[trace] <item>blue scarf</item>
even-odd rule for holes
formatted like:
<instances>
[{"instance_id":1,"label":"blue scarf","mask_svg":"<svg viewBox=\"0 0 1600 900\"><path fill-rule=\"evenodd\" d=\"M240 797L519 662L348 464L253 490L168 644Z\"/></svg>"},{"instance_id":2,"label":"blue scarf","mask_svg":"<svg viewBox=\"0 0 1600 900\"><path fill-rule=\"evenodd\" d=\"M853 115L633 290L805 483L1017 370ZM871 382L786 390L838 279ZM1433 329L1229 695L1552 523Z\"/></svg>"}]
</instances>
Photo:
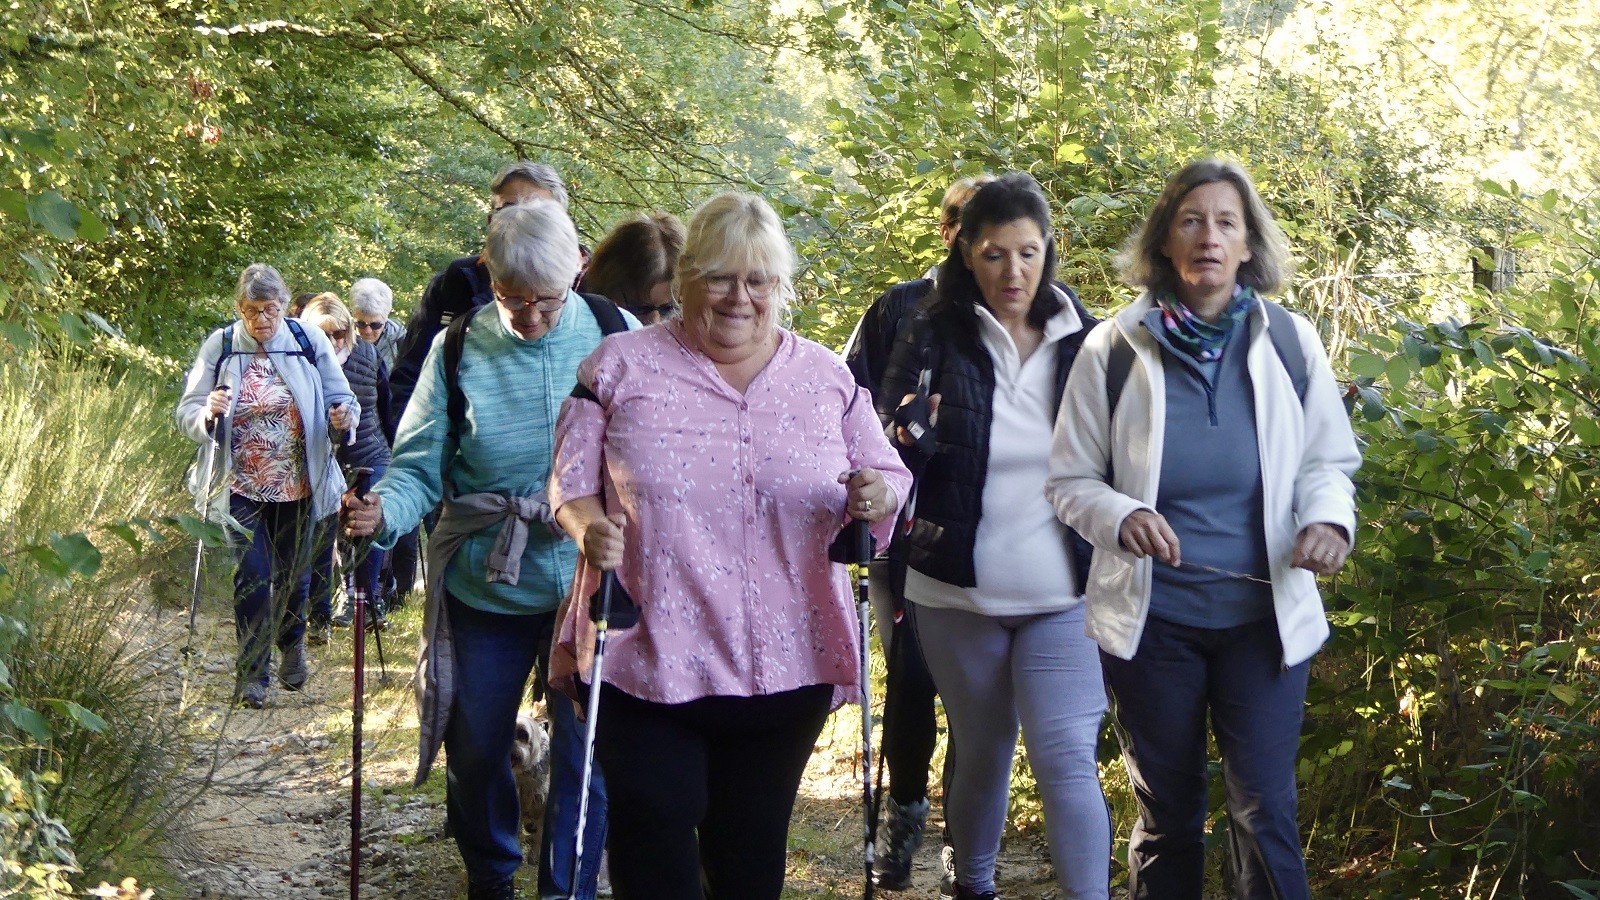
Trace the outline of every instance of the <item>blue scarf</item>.
<instances>
[{"instance_id":1,"label":"blue scarf","mask_svg":"<svg viewBox=\"0 0 1600 900\"><path fill-rule=\"evenodd\" d=\"M1257 303L1257 295L1253 288L1236 286L1232 301L1224 314L1214 324L1204 321L1169 293L1156 294L1155 301L1161 311L1161 318L1171 343L1204 363L1221 359L1224 347L1235 325L1245 320Z\"/></svg>"}]
</instances>

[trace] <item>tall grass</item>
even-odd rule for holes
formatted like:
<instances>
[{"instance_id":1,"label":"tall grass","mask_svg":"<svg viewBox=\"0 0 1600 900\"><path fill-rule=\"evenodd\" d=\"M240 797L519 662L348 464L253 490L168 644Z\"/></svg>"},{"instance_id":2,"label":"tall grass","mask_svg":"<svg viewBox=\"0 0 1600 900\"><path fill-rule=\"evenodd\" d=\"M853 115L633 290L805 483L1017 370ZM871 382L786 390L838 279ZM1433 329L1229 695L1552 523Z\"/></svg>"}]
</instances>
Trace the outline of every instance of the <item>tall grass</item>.
<instances>
[{"instance_id":1,"label":"tall grass","mask_svg":"<svg viewBox=\"0 0 1600 900\"><path fill-rule=\"evenodd\" d=\"M49 720L54 735L42 742L0 727L0 762L16 771L59 774L47 791L48 809L70 829L80 864L89 873L151 873L149 857L196 789L183 775L189 751L170 685L157 676L159 655L171 652L150 604L144 600L153 574L171 566L170 555L183 550L175 535L162 540L143 533L136 548L105 527L120 521L186 511L190 506L180 490L184 465L192 453L171 424L169 390L158 377L135 370L109 376L101 364L85 360L26 358L0 361L0 561L10 572L10 583L0 594L0 615L22 625L0 648L18 699L53 717L51 701L70 701L90 710L108 723L97 733L58 716ZM26 548L47 543L52 533L85 532L103 554L100 569L92 578L64 579L31 564Z\"/></svg>"}]
</instances>

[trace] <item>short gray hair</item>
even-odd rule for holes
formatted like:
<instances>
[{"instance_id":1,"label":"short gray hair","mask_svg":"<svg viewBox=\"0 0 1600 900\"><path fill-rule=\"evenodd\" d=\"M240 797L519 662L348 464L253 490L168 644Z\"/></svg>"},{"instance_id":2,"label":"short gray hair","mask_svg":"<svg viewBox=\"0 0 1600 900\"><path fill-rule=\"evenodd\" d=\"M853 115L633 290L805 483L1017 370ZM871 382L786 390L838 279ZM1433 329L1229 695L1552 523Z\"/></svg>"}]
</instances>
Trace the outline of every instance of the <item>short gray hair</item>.
<instances>
[{"instance_id":1,"label":"short gray hair","mask_svg":"<svg viewBox=\"0 0 1600 900\"><path fill-rule=\"evenodd\" d=\"M237 304L248 300L263 301L275 301L285 306L289 304L290 294L284 280L279 272L271 266L263 263L252 263L244 269L240 276L234 296Z\"/></svg>"},{"instance_id":2,"label":"short gray hair","mask_svg":"<svg viewBox=\"0 0 1600 900\"><path fill-rule=\"evenodd\" d=\"M352 284L349 290L349 307L351 312L377 316L389 317L393 309L393 292L385 282L373 277L367 277L358 280Z\"/></svg>"},{"instance_id":3,"label":"short gray hair","mask_svg":"<svg viewBox=\"0 0 1600 900\"><path fill-rule=\"evenodd\" d=\"M567 189L563 179L553 167L544 163L537 163L526 160L520 160L503 168L490 183L490 194L500 194L510 181L518 179L525 180L549 193L563 210L567 209L569 201Z\"/></svg>"},{"instance_id":4,"label":"short gray hair","mask_svg":"<svg viewBox=\"0 0 1600 900\"><path fill-rule=\"evenodd\" d=\"M719 194L698 207L689 223L677 275L680 284L685 278L744 270L779 278L779 289L774 298L774 310L781 314L787 311L787 302L792 289L791 281L797 258L779 217L765 199L753 193L733 191Z\"/></svg>"},{"instance_id":5,"label":"short gray hair","mask_svg":"<svg viewBox=\"0 0 1600 900\"><path fill-rule=\"evenodd\" d=\"M1125 283L1155 292L1174 293L1177 287L1176 271L1162 249L1182 201L1194 189L1206 184L1225 182L1233 185L1241 197L1251 258L1239 266L1237 281L1264 294L1275 292L1286 282L1292 269L1287 238L1260 196L1247 172L1236 162L1213 157L1191 162L1171 178L1153 206L1145 223L1126 243L1115 261Z\"/></svg>"},{"instance_id":6,"label":"short gray hair","mask_svg":"<svg viewBox=\"0 0 1600 900\"><path fill-rule=\"evenodd\" d=\"M490 222L483 255L491 280L509 287L533 291L542 296L553 296L570 288L581 266L575 228L563 207L553 201L540 199L501 209Z\"/></svg>"}]
</instances>

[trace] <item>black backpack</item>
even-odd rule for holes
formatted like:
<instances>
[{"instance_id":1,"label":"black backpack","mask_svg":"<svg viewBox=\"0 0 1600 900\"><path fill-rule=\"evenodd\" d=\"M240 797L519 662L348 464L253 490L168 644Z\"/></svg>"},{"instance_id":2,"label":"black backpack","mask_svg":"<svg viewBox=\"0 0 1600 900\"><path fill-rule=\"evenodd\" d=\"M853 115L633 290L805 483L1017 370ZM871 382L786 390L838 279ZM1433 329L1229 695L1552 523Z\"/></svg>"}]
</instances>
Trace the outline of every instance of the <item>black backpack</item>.
<instances>
[{"instance_id":1,"label":"black backpack","mask_svg":"<svg viewBox=\"0 0 1600 900\"><path fill-rule=\"evenodd\" d=\"M296 351L287 351L282 355L291 356L301 356L314 368L318 365L316 352L299 321L288 317L285 321L300 348ZM234 324L230 323L223 329L222 340L222 351L214 366L213 385L217 383L222 366L228 358L235 354L233 348Z\"/></svg>"},{"instance_id":2,"label":"black backpack","mask_svg":"<svg viewBox=\"0 0 1600 900\"><path fill-rule=\"evenodd\" d=\"M1283 307L1273 301L1263 301L1269 325L1268 331L1275 351L1290 377L1302 406L1308 389L1309 378L1304 351L1299 342L1293 319ZM1135 352L1122 331L1113 324L1113 334L1107 362L1106 387L1108 419L1114 415L1135 358Z\"/></svg>"},{"instance_id":3,"label":"black backpack","mask_svg":"<svg viewBox=\"0 0 1600 900\"><path fill-rule=\"evenodd\" d=\"M465 413L466 400L459 387L458 372L467 332L474 317L490 304L483 304L452 321L447 330L442 348L448 419L451 436L455 436ZM607 298L592 294L580 294L599 325L603 336L629 330L627 322L620 309Z\"/></svg>"}]
</instances>

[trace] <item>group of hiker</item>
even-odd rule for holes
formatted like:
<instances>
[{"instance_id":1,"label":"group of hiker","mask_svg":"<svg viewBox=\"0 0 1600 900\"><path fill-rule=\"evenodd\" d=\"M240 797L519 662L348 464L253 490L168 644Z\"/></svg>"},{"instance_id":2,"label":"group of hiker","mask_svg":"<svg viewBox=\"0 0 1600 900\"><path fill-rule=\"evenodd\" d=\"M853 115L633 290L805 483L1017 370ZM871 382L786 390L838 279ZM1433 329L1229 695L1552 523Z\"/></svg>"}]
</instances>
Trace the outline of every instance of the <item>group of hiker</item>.
<instances>
[{"instance_id":1,"label":"group of hiker","mask_svg":"<svg viewBox=\"0 0 1600 900\"><path fill-rule=\"evenodd\" d=\"M617 898L779 898L785 879L788 828L803 771L828 714L867 688L850 582L828 549L851 521L870 529L882 554L869 573L888 670L881 734L890 779L871 877L880 890L906 890L928 818L938 702L948 718L941 893L991 899L1019 731L1037 784L1061 895L1108 898L1112 828L1099 778L1096 747L1108 703L1140 812L1128 845L1131 897L1200 898L1204 877L1208 717L1221 755L1239 897L1309 897L1296 819L1295 759L1310 659L1328 634L1315 577L1341 568L1355 536L1352 482L1361 457L1315 327L1265 298L1288 280L1288 243L1242 167L1205 158L1174 175L1117 262L1140 298L1099 323L1058 274L1052 211L1038 182L1022 172L959 181L944 195L938 227L948 255L922 279L894 286L869 308L841 357L785 327L798 262L779 216L759 195L730 191L704 202L685 224L662 212L622 222L585 261L560 177L549 165L518 161L495 178L484 248L435 275L402 338L365 278L347 308L336 296L314 296L295 320L283 278L260 263L240 275L235 322L208 336L190 372L177 417L202 450L196 496L236 534L240 700L264 704L274 647L284 688L305 685L307 600L305 546L330 543L335 513L359 597L382 596L381 558L426 530L426 608L419 666L420 783L444 747L449 820L474 898L512 898L521 856L519 803L508 756L531 675L550 701L551 786L538 868L539 897L595 897L603 846ZM601 576L613 577L625 612L608 632L590 614ZM578 704L597 690L591 780ZM605 634L603 680L594 685L596 630ZM347 489L358 466L374 478L370 493ZM573 875L582 805L582 870Z\"/></svg>"}]
</instances>

